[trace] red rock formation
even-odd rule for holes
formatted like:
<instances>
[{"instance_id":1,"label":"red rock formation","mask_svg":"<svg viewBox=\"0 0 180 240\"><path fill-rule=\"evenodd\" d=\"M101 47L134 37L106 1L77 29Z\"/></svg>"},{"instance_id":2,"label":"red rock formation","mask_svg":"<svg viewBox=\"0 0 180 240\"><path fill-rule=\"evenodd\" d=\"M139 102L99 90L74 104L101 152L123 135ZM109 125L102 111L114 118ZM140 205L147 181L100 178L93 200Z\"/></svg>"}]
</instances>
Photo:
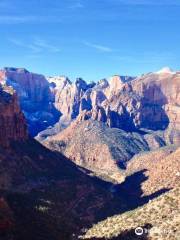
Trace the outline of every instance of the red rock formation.
<instances>
[{"instance_id":1,"label":"red rock formation","mask_svg":"<svg viewBox=\"0 0 180 240\"><path fill-rule=\"evenodd\" d=\"M8 147L9 146L11 141L22 141L27 140L28 136L25 119L23 114L20 109L17 98L17 96L12 88L6 86L2 86L0 90L0 145L4 147Z\"/></svg>"}]
</instances>

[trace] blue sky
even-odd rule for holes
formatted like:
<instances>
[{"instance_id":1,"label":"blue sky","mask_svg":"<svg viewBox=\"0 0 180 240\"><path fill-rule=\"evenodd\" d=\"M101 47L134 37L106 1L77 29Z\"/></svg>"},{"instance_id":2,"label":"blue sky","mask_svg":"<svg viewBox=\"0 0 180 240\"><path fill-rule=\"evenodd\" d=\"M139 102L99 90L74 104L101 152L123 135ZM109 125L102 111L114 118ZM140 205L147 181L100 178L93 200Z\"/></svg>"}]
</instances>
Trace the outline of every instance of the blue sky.
<instances>
[{"instance_id":1,"label":"blue sky","mask_svg":"<svg viewBox=\"0 0 180 240\"><path fill-rule=\"evenodd\" d=\"M180 33L179 29L180 23L180 0L32 0L28 1L22 0L0 0L0 67L8 66L19 67L24 67L31 71L41 73L47 75L67 75L72 79L80 76L87 80L96 80L116 74L126 75L137 75L151 71L155 71L165 66L169 66L174 69L180 69Z\"/></svg>"}]
</instances>

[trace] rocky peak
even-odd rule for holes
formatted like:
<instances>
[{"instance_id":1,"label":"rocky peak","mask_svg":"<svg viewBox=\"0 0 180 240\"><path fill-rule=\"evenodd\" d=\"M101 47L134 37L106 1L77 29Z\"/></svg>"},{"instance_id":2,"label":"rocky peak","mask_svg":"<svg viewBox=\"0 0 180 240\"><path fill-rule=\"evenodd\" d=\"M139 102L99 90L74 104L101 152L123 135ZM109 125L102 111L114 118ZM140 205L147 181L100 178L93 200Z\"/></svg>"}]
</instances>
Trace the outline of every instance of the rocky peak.
<instances>
[{"instance_id":1,"label":"rocky peak","mask_svg":"<svg viewBox=\"0 0 180 240\"><path fill-rule=\"evenodd\" d=\"M164 67L158 71L157 74L173 74L174 73L172 69L168 67Z\"/></svg>"},{"instance_id":2,"label":"rocky peak","mask_svg":"<svg viewBox=\"0 0 180 240\"><path fill-rule=\"evenodd\" d=\"M119 75L115 75L109 79L111 80L109 81L111 90L120 90L122 87L124 83L123 82L120 76Z\"/></svg>"},{"instance_id":3,"label":"rocky peak","mask_svg":"<svg viewBox=\"0 0 180 240\"><path fill-rule=\"evenodd\" d=\"M54 86L52 87L60 90L61 88L61 90L66 86L71 85L72 83L69 79L68 77L64 76L57 76L55 77L47 77L48 82L51 84L51 87Z\"/></svg>"},{"instance_id":4,"label":"rocky peak","mask_svg":"<svg viewBox=\"0 0 180 240\"><path fill-rule=\"evenodd\" d=\"M109 84L108 80L104 78L105 79L101 79L97 84L97 86L102 88L106 88L110 85Z\"/></svg>"},{"instance_id":5,"label":"rocky peak","mask_svg":"<svg viewBox=\"0 0 180 240\"><path fill-rule=\"evenodd\" d=\"M75 87L76 85L77 89L81 90L82 89L84 91L88 89L88 84L85 82L87 81L85 81L81 78L77 78L75 82Z\"/></svg>"}]
</instances>

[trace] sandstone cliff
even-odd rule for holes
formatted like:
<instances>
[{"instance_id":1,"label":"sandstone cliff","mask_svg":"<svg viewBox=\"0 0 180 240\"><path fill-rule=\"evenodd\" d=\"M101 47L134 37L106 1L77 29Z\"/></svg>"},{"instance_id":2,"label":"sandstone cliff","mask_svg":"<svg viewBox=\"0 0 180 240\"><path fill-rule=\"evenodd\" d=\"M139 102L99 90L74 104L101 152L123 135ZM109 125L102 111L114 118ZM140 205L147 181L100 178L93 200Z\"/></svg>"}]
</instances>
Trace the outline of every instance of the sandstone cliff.
<instances>
[{"instance_id":1,"label":"sandstone cliff","mask_svg":"<svg viewBox=\"0 0 180 240\"><path fill-rule=\"evenodd\" d=\"M91 102L91 118L98 120L106 121L110 127L116 127L128 130L132 130L141 128L145 128L155 130L163 130L168 127L180 130L180 126L179 122L180 116L180 98L179 94L180 86L180 73L168 72L161 71L163 72L146 74L129 82L123 83L120 78L116 76L110 80L109 84L104 87L95 87L92 89L89 102ZM94 101L94 96L96 100Z\"/></svg>"},{"instance_id":2,"label":"sandstone cliff","mask_svg":"<svg viewBox=\"0 0 180 240\"><path fill-rule=\"evenodd\" d=\"M24 116L20 109L16 94L12 88L11 87L3 86L0 85L0 145L4 147L9 147L11 141L23 141L28 139L28 135Z\"/></svg>"}]
</instances>

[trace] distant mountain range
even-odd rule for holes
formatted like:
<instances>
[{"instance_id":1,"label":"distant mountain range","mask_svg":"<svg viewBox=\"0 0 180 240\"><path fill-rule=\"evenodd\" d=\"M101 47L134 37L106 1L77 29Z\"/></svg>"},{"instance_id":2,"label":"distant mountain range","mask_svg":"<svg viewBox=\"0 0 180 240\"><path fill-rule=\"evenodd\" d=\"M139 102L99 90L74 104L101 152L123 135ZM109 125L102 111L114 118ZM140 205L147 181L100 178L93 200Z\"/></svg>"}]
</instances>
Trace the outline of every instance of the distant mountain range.
<instances>
[{"instance_id":1,"label":"distant mountain range","mask_svg":"<svg viewBox=\"0 0 180 240\"><path fill-rule=\"evenodd\" d=\"M179 111L180 98L179 94L180 82L179 84L180 72L172 72L169 68L165 68L155 73L151 73L145 74L139 77L119 76L117 75L112 77L108 80L104 79L96 83L86 83L83 79L79 78L73 83L66 77L52 77L46 78L42 75L31 73L24 69L8 68L4 68L0 73L0 82L11 86L15 89L20 100L21 107L28 121L29 129L32 137L51 126L53 134L53 126L63 128L69 125L71 121L75 119L80 113L85 112L83 117L104 122L109 126L123 129L127 131L134 131L143 128L154 130L163 130L170 126L180 129L178 121L180 112Z\"/></svg>"}]
</instances>

